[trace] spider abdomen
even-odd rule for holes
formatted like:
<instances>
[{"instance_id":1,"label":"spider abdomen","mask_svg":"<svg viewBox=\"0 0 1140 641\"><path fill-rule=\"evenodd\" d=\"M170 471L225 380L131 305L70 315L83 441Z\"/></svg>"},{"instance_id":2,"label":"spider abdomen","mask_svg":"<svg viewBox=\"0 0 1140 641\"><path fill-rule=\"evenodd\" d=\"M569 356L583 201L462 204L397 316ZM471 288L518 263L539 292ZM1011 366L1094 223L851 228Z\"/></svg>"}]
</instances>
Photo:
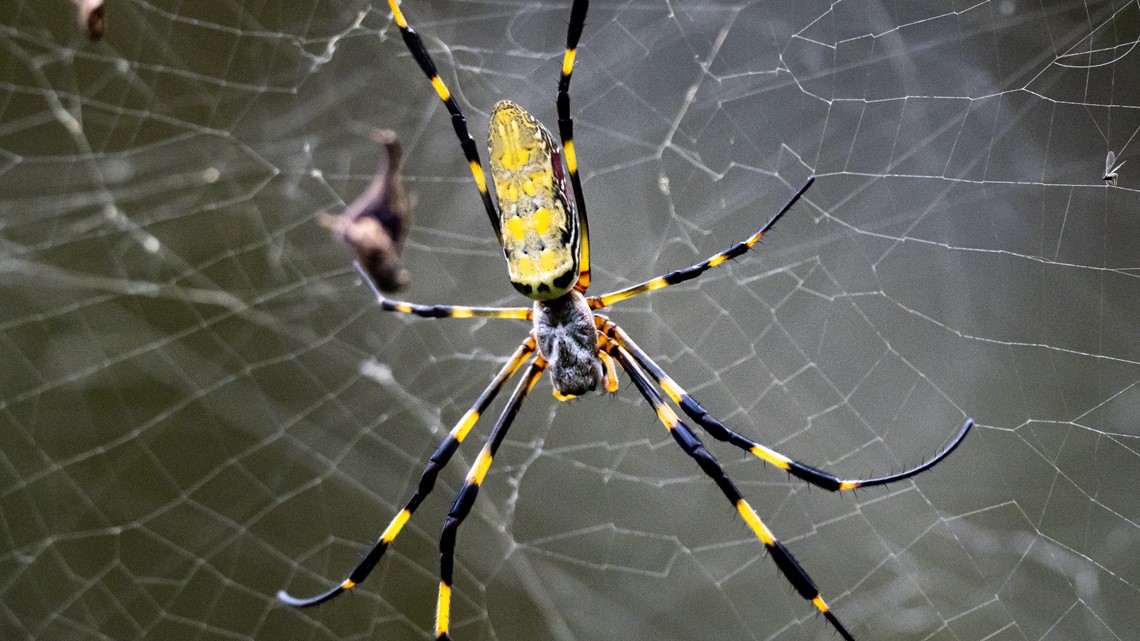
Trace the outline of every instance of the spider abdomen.
<instances>
[{"instance_id":1,"label":"spider abdomen","mask_svg":"<svg viewBox=\"0 0 1140 641\"><path fill-rule=\"evenodd\" d=\"M573 287L579 274L579 240L578 220L565 194L565 183L561 153L549 131L532 116L512 101L500 101L491 112L489 138L490 166L497 196L504 253L512 285L524 295L535 300L550 300L563 295Z\"/></svg>"}]
</instances>

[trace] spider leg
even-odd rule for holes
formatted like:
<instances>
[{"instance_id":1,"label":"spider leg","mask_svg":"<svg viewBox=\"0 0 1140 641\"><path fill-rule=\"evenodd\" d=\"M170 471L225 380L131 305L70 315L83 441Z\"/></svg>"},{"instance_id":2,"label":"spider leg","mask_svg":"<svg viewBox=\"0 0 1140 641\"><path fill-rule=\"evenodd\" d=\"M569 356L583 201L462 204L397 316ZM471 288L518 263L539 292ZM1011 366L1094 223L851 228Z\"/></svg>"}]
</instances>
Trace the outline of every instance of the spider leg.
<instances>
[{"instance_id":1,"label":"spider leg","mask_svg":"<svg viewBox=\"0 0 1140 641\"><path fill-rule=\"evenodd\" d=\"M395 20L402 33L405 44L423 72L428 78L451 116L453 128L461 146L495 234L501 246L502 241L499 216L487 188L487 181L475 143L468 130L465 118L461 109L440 77L434 63L417 32L409 26L396 0L389 0L388 4Z\"/></svg>"},{"instance_id":2,"label":"spider leg","mask_svg":"<svg viewBox=\"0 0 1140 641\"><path fill-rule=\"evenodd\" d=\"M277 598L287 604L297 607L309 607L323 603L350 589L365 580L416 509L433 489L438 474L447 464L472 427L507 382L537 348L533 337L528 337L496 375L473 405L455 426L426 464L417 488L405 506L392 520L377 541L344 581L326 592L311 598L298 598L282 590L277 593Z\"/></svg>"},{"instance_id":3,"label":"spider leg","mask_svg":"<svg viewBox=\"0 0 1140 641\"><path fill-rule=\"evenodd\" d=\"M451 588L453 583L454 549L459 526L469 514L492 460L528 393L537 382L546 366L546 361L538 354L518 383L500 417L470 470L462 487L458 493L443 527L439 547L441 554L441 576L437 606L436 637L438 641L450 639L449 632Z\"/></svg>"},{"instance_id":4,"label":"spider leg","mask_svg":"<svg viewBox=\"0 0 1140 641\"><path fill-rule=\"evenodd\" d=\"M443 305L424 305L390 299L381 292L363 267L359 262L354 262L355 269L364 277L364 281L369 285L383 310L407 313L426 318L471 318L475 317L526 320L531 320L533 316L533 309L529 307L523 308L474 307Z\"/></svg>"},{"instance_id":5,"label":"spider leg","mask_svg":"<svg viewBox=\"0 0 1140 641\"><path fill-rule=\"evenodd\" d=\"M716 419L681 387L629 337L627 333L606 317L597 314L599 326L604 335L616 342L630 354L637 363L649 373L672 400L687 415L717 440L727 442L791 474L812 485L831 491L839 491L886 484L912 477L934 466L953 452L973 426L973 419L967 419L949 444L931 459L916 467L888 476L870 479L843 480L828 472L794 460L774 450L751 440L730 429Z\"/></svg>"},{"instance_id":6,"label":"spider leg","mask_svg":"<svg viewBox=\"0 0 1140 641\"><path fill-rule=\"evenodd\" d=\"M580 244L579 265L579 277L575 287L582 292L586 291L590 283L590 268L589 235L585 201L577 166L576 150L573 140L573 120L570 113L569 86L579 40L582 33L588 8L588 0L575 0L572 7L563 64L558 85L557 100L559 131L564 154L574 193L579 221Z\"/></svg>"},{"instance_id":7,"label":"spider leg","mask_svg":"<svg viewBox=\"0 0 1140 641\"><path fill-rule=\"evenodd\" d=\"M683 269L677 270L634 286L590 298L589 302L591 309L599 309L638 295L690 280L699 276L708 270L745 253L754 246L803 195L815 180L814 176L808 178L805 183L766 224L752 236L701 262Z\"/></svg>"},{"instance_id":8,"label":"spider leg","mask_svg":"<svg viewBox=\"0 0 1140 641\"><path fill-rule=\"evenodd\" d=\"M765 525L751 506L743 497L713 456L694 433L682 422L664 401L647 377L631 359L628 352L614 342L608 342L607 349L629 375L641 394L654 408L658 417L684 452L696 461L701 468L718 486L756 536L762 542L779 569L801 597L811 602L835 628L846 641L854 641L853 637L830 610L811 578L790 552Z\"/></svg>"},{"instance_id":9,"label":"spider leg","mask_svg":"<svg viewBox=\"0 0 1140 641\"><path fill-rule=\"evenodd\" d=\"M616 393L619 388L619 382L613 358L606 351L599 351L598 355L603 365L603 380L606 393Z\"/></svg>"}]
</instances>

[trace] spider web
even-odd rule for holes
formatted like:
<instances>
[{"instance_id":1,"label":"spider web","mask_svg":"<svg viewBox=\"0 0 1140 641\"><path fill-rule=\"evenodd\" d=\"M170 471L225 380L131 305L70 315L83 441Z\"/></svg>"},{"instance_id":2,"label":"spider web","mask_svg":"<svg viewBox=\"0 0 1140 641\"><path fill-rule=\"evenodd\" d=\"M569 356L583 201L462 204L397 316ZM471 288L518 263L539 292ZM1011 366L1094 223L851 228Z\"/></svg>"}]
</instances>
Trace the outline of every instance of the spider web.
<instances>
[{"instance_id":1,"label":"spider web","mask_svg":"<svg viewBox=\"0 0 1140 641\"><path fill-rule=\"evenodd\" d=\"M749 235L812 173L819 181L761 248L700 280L623 303L610 315L720 419L749 436L847 478L900 470L935 453L968 415L980 423L955 455L913 481L842 496L812 490L728 446L713 450L857 638L962 640L1139 639L1140 331L1140 160L1140 2L600 2L592 6L570 91L591 225L597 293L688 265ZM418 200L405 260L415 279L406 299L421 303L518 304L443 108L405 50L385 5L352 0L305 2L110 0L106 41L85 43L67 1L13 0L0 4L0 328L0 636L6 639L431 639L442 519L478 446L468 442L367 583L325 607L297 612L274 601L278 588L310 595L340 581L414 488L425 460L527 331L518 322L434 321L381 313L314 212L338 209L366 186L378 159L370 128L394 128L404 141L407 184ZM625 378L619 395L557 404L542 381L520 415L459 538L453 628L455 639L832 639L835 635L791 589L715 487L672 442ZM551 126L569 2L408 2L404 4L481 141L491 105L510 96ZM1107 151L1126 161L1116 188L1100 180ZM500 401L471 436L487 434Z\"/></svg>"}]
</instances>

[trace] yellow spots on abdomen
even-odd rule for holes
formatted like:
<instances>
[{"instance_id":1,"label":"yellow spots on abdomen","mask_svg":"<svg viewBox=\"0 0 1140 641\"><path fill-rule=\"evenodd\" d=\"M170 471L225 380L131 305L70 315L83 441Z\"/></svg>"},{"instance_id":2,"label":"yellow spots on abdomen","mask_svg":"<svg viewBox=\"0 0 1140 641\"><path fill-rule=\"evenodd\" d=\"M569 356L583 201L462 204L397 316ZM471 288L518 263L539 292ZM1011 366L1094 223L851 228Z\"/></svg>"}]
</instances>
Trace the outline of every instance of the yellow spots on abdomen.
<instances>
[{"instance_id":1,"label":"yellow spots on abdomen","mask_svg":"<svg viewBox=\"0 0 1140 641\"><path fill-rule=\"evenodd\" d=\"M511 171L517 171L529 161L530 150L525 147L517 146L512 146L503 150L502 162L504 167ZM510 128L516 130L509 135L505 132L501 132L500 135L507 139L518 136L517 127L517 123L510 123ZM506 129L507 125L500 125L501 128Z\"/></svg>"},{"instance_id":2,"label":"yellow spots on abdomen","mask_svg":"<svg viewBox=\"0 0 1140 641\"><path fill-rule=\"evenodd\" d=\"M553 270L559 265L562 253L554 250L543 250L539 256L539 269L543 272L549 272Z\"/></svg>"},{"instance_id":3,"label":"yellow spots on abdomen","mask_svg":"<svg viewBox=\"0 0 1140 641\"><path fill-rule=\"evenodd\" d=\"M523 241L528 230L527 221L518 217L505 220L505 227L509 239L516 241Z\"/></svg>"},{"instance_id":4,"label":"yellow spots on abdomen","mask_svg":"<svg viewBox=\"0 0 1140 641\"><path fill-rule=\"evenodd\" d=\"M533 231L541 238L549 235L554 216L551 211L545 208L540 208L528 217L516 217L505 220L505 228L510 238L520 242L525 241L527 233Z\"/></svg>"},{"instance_id":5,"label":"yellow spots on abdomen","mask_svg":"<svg viewBox=\"0 0 1140 641\"><path fill-rule=\"evenodd\" d=\"M548 209L540 207L530 218L531 226L540 237L546 237L549 233L553 217L552 212Z\"/></svg>"},{"instance_id":6,"label":"yellow spots on abdomen","mask_svg":"<svg viewBox=\"0 0 1140 641\"><path fill-rule=\"evenodd\" d=\"M571 288L578 275L578 240L577 219L572 213L564 191L561 162L552 136L540 123L514 103L504 101L497 104L491 114L489 143L491 172L499 205L505 255L512 284L531 299L542 300L559 297Z\"/></svg>"},{"instance_id":7,"label":"yellow spots on abdomen","mask_svg":"<svg viewBox=\"0 0 1140 641\"><path fill-rule=\"evenodd\" d=\"M533 280L545 273L549 273L556 270L563 260L563 252L549 249L540 251L537 256L528 254L520 256L508 261L512 272L512 278L516 274L524 279Z\"/></svg>"}]
</instances>

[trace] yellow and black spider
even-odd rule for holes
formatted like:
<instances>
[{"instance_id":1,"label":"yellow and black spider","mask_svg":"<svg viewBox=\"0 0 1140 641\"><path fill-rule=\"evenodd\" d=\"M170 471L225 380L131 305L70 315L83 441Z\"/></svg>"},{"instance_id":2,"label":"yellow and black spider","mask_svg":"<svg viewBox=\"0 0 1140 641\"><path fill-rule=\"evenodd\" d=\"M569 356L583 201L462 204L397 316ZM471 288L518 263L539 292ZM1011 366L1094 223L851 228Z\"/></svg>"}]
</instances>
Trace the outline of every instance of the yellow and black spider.
<instances>
[{"instance_id":1,"label":"yellow and black spider","mask_svg":"<svg viewBox=\"0 0 1140 641\"><path fill-rule=\"evenodd\" d=\"M529 307L505 308L413 304L389 299L373 287L383 309L430 318L490 318L531 320L534 328L431 457L412 496L345 580L322 595L301 599L279 591L278 599L301 608L324 603L364 581L414 512L431 491L440 472L501 389L524 364L530 362L468 474L448 514L440 539L441 564L436 626L437 640L449 639L450 605L456 533L471 509L493 459L523 401L544 371L549 371L555 396L562 400L594 390L600 384L610 393L617 391L616 363L625 371L677 443L716 484L762 544L799 595L813 604L847 641L854 638L829 609L810 577L754 511L695 433L667 405L657 388L713 438L729 443L809 483L833 492L901 481L933 467L958 446L974 423L968 418L947 447L926 463L897 474L872 479L843 480L828 472L803 464L741 435L716 420L649 357L617 324L594 311L638 295L696 278L705 271L747 252L800 198L814 181L810 178L768 222L752 236L698 264L601 296L585 297L590 279L589 239L585 203L578 172L568 89L589 0L574 0L557 96L561 151L546 128L516 104L505 100L496 104L490 115L489 154L498 206L491 199L480 158L461 111L439 75L419 36L408 24L395 0L388 2L408 48L446 106L487 213L505 255L513 287L535 302ZM569 172L575 202L568 201L562 161ZM358 265L365 282L373 282Z\"/></svg>"}]
</instances>

